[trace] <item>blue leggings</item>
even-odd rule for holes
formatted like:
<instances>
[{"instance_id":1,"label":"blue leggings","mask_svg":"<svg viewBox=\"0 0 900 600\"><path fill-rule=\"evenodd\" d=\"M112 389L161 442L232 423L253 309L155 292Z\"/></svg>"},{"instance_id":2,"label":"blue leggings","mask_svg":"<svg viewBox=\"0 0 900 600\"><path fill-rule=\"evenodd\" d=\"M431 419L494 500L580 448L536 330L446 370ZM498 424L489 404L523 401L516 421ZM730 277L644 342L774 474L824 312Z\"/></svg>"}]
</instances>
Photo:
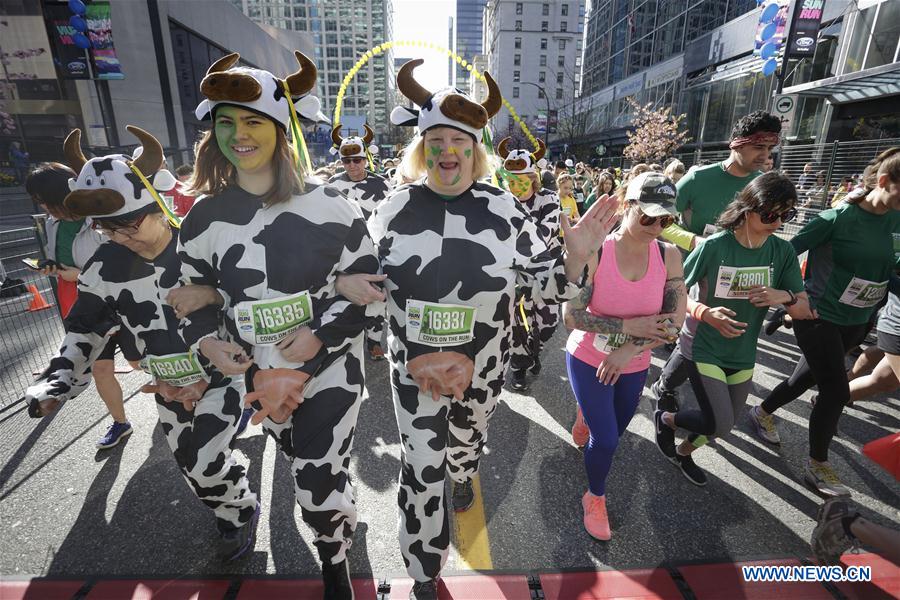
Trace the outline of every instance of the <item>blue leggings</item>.
<instances>
[{"instance_id":1,"label":"blue leggings","mask_svg":"<svg viewBox=\"0 0 900 600\"><path fill-rule=\"evenodd\" d=\"M591 493L598 496L604 495L606 481L620 437L625 431L633 416L640 400L648 370L622 375L614 385L605 385L598 380L596 374L597 369L567 353L566 360L571 385L590 431L590 438L584 452L585 465Z\"/></svg>"}]
</instances>

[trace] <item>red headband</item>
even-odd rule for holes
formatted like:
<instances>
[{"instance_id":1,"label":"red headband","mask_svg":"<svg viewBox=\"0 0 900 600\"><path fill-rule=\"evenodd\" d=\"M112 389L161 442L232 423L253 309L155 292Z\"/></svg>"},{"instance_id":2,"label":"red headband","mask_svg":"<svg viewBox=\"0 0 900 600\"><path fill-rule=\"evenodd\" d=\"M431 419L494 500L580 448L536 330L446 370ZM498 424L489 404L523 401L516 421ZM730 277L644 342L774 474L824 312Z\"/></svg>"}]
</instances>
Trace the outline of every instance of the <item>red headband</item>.
<instances>
[{"instance_id":1,"label":"red headband","mask_svg":"<svg viewBox=\"0 0 900 600\"><path fill-rule=\"evenodd\" d=\"M780 136L778 133L770 132L758 132L749 136L733 138L730 143L730 149L735 149L745 145L754 144L773 144L778 145L780 142Z\"/></svg>"}]
</instances>

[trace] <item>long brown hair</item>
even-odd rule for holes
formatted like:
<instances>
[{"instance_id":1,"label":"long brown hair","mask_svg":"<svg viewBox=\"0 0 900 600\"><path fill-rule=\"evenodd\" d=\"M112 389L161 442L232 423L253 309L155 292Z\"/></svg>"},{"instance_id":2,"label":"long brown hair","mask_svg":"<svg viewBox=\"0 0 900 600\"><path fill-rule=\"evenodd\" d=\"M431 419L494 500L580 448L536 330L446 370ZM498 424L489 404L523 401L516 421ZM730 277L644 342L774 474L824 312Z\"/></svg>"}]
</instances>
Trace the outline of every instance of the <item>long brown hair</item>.
<instances>
[{"instance_id":1,"label":"long brown hair","mask_svg":"<svg viewBox=\"0 0 900 600\"><path fill-rule=\"evenodd\" d=\"M879 175L885 173L892 182L900 182L900 146L895 146L884 151L877 156L868 164L863 173L861 181L863 192L855 193L852 192L843 199L850 204L857 204L865 198L867 194L876 188Z\"/></svg>"},{"instance_id":2,"label":"long brown hair","mask_svg":"<svg viewBox=\"0 0 900 600\"><path fill-rule=\"evenodd\" d=\"M237 184L237 169L220 150L215 134L215 128L213 127L204 133L200 140L195 146L195 157L194 172L187 184L190 195L216 195L222 193L226 187ZM263 201L266 206L288 201L294 195L302 193L304 187L302 182L305 177L305 169L297 164L283 129L276 124L276 144L272 160L274 173L274 185L263 197Z\"/></svg>"},{"instance_id":3,"label":"long brown hair","mask_svg":"<svg viewBox=\"0 0 900 600\"><path fill-rule=\"evenodd\" d=\"M733 230L741 226L744 222L748 213L756 211L772 211L778 208L789 208L794 206L797 197L796 188L789 178L776 171L771 171L755 178L742 189L720 215L718 219L717 226L723 229Z\"/></svg>"}]
</instances>

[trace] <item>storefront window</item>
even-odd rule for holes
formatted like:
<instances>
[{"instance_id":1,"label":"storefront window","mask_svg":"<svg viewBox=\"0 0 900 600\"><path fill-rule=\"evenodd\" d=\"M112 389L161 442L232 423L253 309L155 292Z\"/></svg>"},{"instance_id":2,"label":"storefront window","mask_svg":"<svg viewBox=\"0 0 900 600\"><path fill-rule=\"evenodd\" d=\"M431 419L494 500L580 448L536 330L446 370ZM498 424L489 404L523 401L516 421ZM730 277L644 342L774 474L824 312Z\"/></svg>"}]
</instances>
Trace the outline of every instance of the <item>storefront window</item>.
<instances>
[{"instance_id":1,"label":"storefront window","mask_svg":"<svg viewBox=\"0 0 900 600\"><path fill-rule=\"evenodd\" d=\"M703 142L713 142L724 141L728 139L731 132L738 81L737 79L712 82L710 90L710 96L707 113L705 120L705 128L703 138Z\"/></svg>"},{"instance_id":2,"label":"storefront window","mask_svg":"<svg viewBox=\"0 0 900 600\"><path fill-rule=\"evenodd\" d=\"M860 12L856 21L848 52L844 70L844 73L850 73L858 71L862 68L869 39L870 33L873 29L876 12L876 7L870 7Z\"/></svg>"}]
</instances>

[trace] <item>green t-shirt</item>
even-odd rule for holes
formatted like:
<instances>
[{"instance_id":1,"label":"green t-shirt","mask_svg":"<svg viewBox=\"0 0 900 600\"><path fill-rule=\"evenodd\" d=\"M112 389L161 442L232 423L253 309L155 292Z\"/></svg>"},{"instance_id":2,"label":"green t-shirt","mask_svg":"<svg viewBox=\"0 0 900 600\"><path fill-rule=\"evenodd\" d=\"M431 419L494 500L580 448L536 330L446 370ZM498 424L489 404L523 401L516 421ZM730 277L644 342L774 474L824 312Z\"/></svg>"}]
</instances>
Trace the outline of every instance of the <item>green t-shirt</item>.
<instances>
[{"instance_id":1,"label":"green t-shirt","mask_svg":"<svg viewBox=\"0 0 900 600\"><path fill-rule=\"evenodd\" d=\"M835 208L824 210L803 227L791 241L797 254L809 250L805 275L806 289L813 305L821 318L837 325L854 325L866 323L885 295L891 272L900 265L900 211L891 211L883 215L877 215L864 210L859 205L844 203Z\"/></svg>"},{"instance_id":2,"label":"green t-shirt","mask_svg":"<svg viewBox=\"0 0 900 600\"><path fill-rule=\"evenodd\" d=\"M591 191L584 202L584 210L587 211L590 207L592 205L596 202L596 196L595 192Z\"/></svg>"},{"instance_id":3,"label":"green t-shirt","mask_svg":"<svg viewBox=\"0 0 900 600\"><path fill-rule=\"evenodd\" d=\"M59 223L56 236L55 257L56 262L68 266L76 266L73 257L72 249L75 238L84 225L85 219L73 221L60 220Z\"/></svg>"},{"instance_id":4,"label":"green t-shirt","mask_svg":"<svg viewBox=\"0 0 900 600\"><path fill-rule=\"evenodd\" d=\"M797 257L790 243L774 235L769 236L760 248L750 249L741 245L729 229L713 235L691 253L684 263L685 280L688 287L698 284L700 293L697 297L700 302L712 308L722 306L735 312L735 320L748 324L744 333L736 338L725 338L714 328L704 322L699 323L693 344L692 355L695 362L710 363L724 368L741 369L752 369L756 361L757 340L761 326L768 309L753 306L747 298L749 287L760 285L798 293L803 291L803 283Z\"/></svg>"},{"instance_id":5,"label":"green t-shirt","mask_svg":"<svg viewBox=\"0 0 900 600\"><path fill-rule=\"evenodd\" d=\"M682 214L683 227L695 234L707 237L713 230L706 231L707 225L714 227L718 217L725 208L746 185L761 173L756 170L745 177L735 177L724 170L724 162L721 162L690 170L676 185L677 189L676 210Z\"/></svg>"}]
</instances>

